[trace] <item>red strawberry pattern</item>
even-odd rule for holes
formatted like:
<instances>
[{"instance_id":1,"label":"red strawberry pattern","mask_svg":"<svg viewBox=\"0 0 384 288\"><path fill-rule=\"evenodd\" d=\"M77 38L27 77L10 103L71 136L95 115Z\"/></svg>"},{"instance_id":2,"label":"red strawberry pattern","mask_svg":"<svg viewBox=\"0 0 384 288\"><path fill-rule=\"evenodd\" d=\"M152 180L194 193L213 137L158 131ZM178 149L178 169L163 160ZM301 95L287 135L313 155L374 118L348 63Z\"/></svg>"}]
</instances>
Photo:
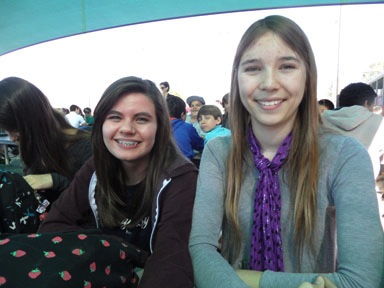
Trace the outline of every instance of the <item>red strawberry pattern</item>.
<instances>
[{"instance_id":1,"label":"red strawberry pattern","mask_svg":"<svg viewBox=\"0 0 384 288\"><path fill-rule=\"evenodd\" d=\"M43 252L45 257L48 258L52 258L56 257L56 254L52 251L45 251Z\"/></svg>"},{"instance_id":2,"label":"red strawberry pattern","mask_svg":"<svg viewBox=\"0 0 384 288\"><path fill-rule=\"evenodd\" d=\"M7 281L5 277L1 276L0 277L0 286L6 283Z\"/></svg>"},{"instance_id":3,"label":"red strawberry pattern","mask_svg":"<svg viewBox=\"0 0 384 288\"><path fill-rule=\"evenodd\" d=\"M15 257L21 257L27 254L26 253L26 252L22 250L17 250L12 252L11 251L11 255Z\"/></svg>"},{"instance_id":4,"label":"red strawberry pattern","mask_svg":"<svg viewBox=\"0 0 384 288\"><path fill-rule=\"evenodd\" d=\"M35 279L41 275L41 271L37 268L36 268L32 270L28 273L28 275L31 279Z\"/></svg>"},{"instance_id":5,"label":"red strawberry pattern","mask_svg":"<svg viewBox=\"0 0 384 288\"><path fill-rule=\"evenodd\" d=\"M87 237L87 235L85 234L79 234L78 237L80 240L85 240Z\"/></svg>"},{"instance_id":6,"label":"red strawberry pattern","mask_svg":"<svg viewBox=\"0 0 384 288\"><path fill-rule=\"evenodd\" d=\"M3 245L4 245L10 242L10 239L9 238L5 238L7 239L0 240L0 246Z\"/></svg>"},{"instance_id":7,"label":"red strawberry pattern","mask_svg":"<svg viewBox=\"0 0 384 288\"><path fill-rule=\"evenodd\" d=\"M58 244L62 242L64 240L59 236L57 236L53 238L52 241L54 244Z\"/></svg>"},{"instance_id":8,"label":"red strawberry pattern","mask_svg":"<svg viewBox=\"0 0 384 288\"><path fill-rule=\"evenodd\" d=\"M67 271L63 271L59 272L60 277L65 281L69 281L72 277L70 273Z\"/></svg>"},{"instance_id":9,"label":"red strawberry pattern","mask_svg":"<svg viewBox=\"0 0 384 288\"><path fill-rule=\"evenodd\" d=\"M122 276L120 276L120 277L122 284L125 284L127 281L126 277Z\"/></svg>"},{"instance_id":10,"label":"red strawberry pattern","mask_svg":"<svg viewBox=\"0 0 384 288\"><path fill-rule=\"evenodd\" d=\"M110 275L111 271L111 268L109 264L108 266L106 266L105 270L105 274L108 275Z\"/></svg>"},{"instance_id":11,"label":"red strawberry pattern","mask_svg":"<svg viewBox=\"0 0 384 288\"><path fill-rule=\"evenodd\" d=\"M95 272L96 270L96 263L94 262L93 261L90 265L90 272Z\"/></svg>"},{"instance_id":12,"label":"red strawberry pattern","mask_svg":"<svg viewBox=\"0 0 384 288\"><path fill-rule=\"evenodd\" d=\"M38 234L34 233L32 234L28 234L27 237L30 238L36 238L41 236L41 234Z\"/></svg>"},{"instance_id":13,"label":"red strawberry pattern","mask_svg":"<svg viewBox=\"0 0 384 288\"><path fill-rule=\"evenodd\" d=\"M43 286L60 287L65 283L69 287L84 287L89 288L93 286L109 288L114 287L138 287L138 277L133 271L133 259L139 259L140 252L130 245L113 236L96 233L82 232L81 233L69 232L62 233L22 234L8 235L0 234L0 256L1 262L7 265L1 265L0 280L0 287L39 287ZM85 253L87 257L80 257Z\"/></svg>"},{"instance_id":14,"label":"red strawberry pattern","mask_svg":"<svg viewBox=\"0 0 384 288\"><path fill-rule=\"evenodd\" d=\"M126 260L126 255L125 251L121 250L120 251L120 259L124 260L125 258Z\"/></svg>"},{"instance_id":15,"label":"red strawberry pattern","mask_svg":"<svg viewBox=\"0 0 384 288\"><path fill-rule=\"evenodd\" d=\"M73 250L72 249L72 254L77 255L79 256L84 254L86 252L84 250L77 248Z\"/></svg>"},{"instance_id":16,"label":"red strawberry pattern","mask_svg":"<svg viewBox=\"0 0 384 288\"><path fill-rule=\"evenodd\" d=\"M102 245L105 247L109 247L110 245L110 243L106 240L101 240Z\"/></svg>"}]
</instances>

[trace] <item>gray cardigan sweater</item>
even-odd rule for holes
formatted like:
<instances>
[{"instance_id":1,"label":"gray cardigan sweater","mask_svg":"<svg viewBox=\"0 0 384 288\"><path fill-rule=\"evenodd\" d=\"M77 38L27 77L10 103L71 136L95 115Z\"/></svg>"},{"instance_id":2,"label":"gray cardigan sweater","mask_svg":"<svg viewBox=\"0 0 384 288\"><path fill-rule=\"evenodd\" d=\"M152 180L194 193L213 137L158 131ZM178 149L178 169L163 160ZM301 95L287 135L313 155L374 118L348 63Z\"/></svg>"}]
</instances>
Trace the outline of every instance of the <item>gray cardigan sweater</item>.
<instances>
[{"instance_id":1,"label":"gray cardigan sweater","mask_svg":"<svg viewBox=\"0 0 384 288\"><path fill-rule=\"evenodd\" d=\"M298 287L303 281L313 282L318 274L323 273L340 288L347 287L382 287L384 251L384 239L379 217L372 166L367 151L354 139L339 135L323 134L320 137L320 158L318 192L318 226L316 247L317 251L316 257L312 257L309 250L304 250L301 272L297 266L293 252L293 220L289 212L290 202L289 189L282 179L283 169L279 172L282 201L281 221L285 272L264 271L259 287ZM236 263L232 267L217 251L218 243L224 211L224 197L225 163L230 147L230 137L219 137L209 142L205 148L201 162L194 208L192 230L190 238L190 251L193 261L196 287L232 287L249 287L235 274L235 269L248 269L249 248L255 187L258 175L251 158L244 163L245 174L239 202L240 227L242 228L242 252Z\"/></svg>"}]
</instances>

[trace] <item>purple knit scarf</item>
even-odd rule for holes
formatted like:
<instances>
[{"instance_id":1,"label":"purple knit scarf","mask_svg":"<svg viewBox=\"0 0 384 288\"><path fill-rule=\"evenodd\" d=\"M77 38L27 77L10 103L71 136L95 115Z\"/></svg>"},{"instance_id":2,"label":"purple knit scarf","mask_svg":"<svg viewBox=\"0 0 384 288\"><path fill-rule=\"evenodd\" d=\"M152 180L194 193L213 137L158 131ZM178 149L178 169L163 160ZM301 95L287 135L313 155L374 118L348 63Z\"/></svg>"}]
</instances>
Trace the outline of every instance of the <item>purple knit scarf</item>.
<instances>
[{"instance_id":1,"label":"purple knit scarf","mask_svg":"<svg viewBox=\"0 0 384 288\"><path fill-rule=\"evenodd\" d=\"M254 208L253 225L251 239L251 257L249 267L251 270L262 271L268 270L275 271L284 271L280 218L281 212L281 195L278 174L279 170L287 158L292 136L291 132L282 143L278 149L276 154L271 162L261 154L260 145L255 137L250 127L248 138L256 169L260 172L256 188L254 204Z\"/></svg>"}]
</instances>

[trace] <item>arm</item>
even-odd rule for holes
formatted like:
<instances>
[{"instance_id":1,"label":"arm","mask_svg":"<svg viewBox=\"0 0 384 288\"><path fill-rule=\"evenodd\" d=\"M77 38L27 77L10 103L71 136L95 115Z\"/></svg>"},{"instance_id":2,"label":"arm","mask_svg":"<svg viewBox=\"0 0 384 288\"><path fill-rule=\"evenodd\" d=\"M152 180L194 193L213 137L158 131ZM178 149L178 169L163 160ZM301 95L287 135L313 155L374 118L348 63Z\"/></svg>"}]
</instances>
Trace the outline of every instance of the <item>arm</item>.
<instances>
[{"instance_id":1,"label":"arm","mask_svg":"<svg viewBox=\"0 0 384 288\"><path fill-rule=\"evenodd\" d=\"M312 282L319 274L323 274L339 288L348 287L379 287L382 280L384 252L383 247L383 234L379 218L372 167L368 153L361 145L351 138L343 137L342 141L336 142L329 142L320 161L319 177L318 214L320 219L325 219L324 215L328 207L334 205L336 211L337 245L327 246L327 242L323 242L332 232L328 226L322 227L326 221L318 223L318 239L320 252L315 259L316 263L312 262L312 266L321 265L321 270L313 268L309 265L306 266L307 273L282 273L268 271L264 272L261 282L261 287L267 287L273 283L274 287L296 287L305 282ZM333 249L337 251L337 266L332 272L327 264L334 259L329 259ZM293 272L299 272L295 268Z\"/></svg>"},{"instance_id":2,"label":"arm","mask_svg":"<svg viewBox=\"0 0 384 288\"><path fill-rule=\"evenodd\" d=\"M196 130L193 126L191 126L190 133L191 139L192 149L196 150L200 152L202 152L202 151L204 147L204 138L200 137Z\"/></svg>"},{"instance_id":3,"label":"arm","mask_svg":"<svg viewBox=\"0 0 384 288\"><path fill-rule=\"evenodd\" d=\"M188 242L192 219L192 210L196 187L197 171L193 171L174 178L170 182L160 196L160 201L159 210L160 214L154 237L153 253L148 260L144 268L144 273L140 283L140 288L147 287L187 287L193 287L193 271L188 249Z\"/></svg>"},{"instance_id":4,"label":"arm","mask_svg":"<svg viewBox=\"0 0 384 288\"><path fill-rule=\"evenodd\" d=\"M51 189L55 194L60 195L70 184L72 179L58 173L48 173L44 174L30 174L23 177L31 187L36 190ZM83 140L70 144L66 149L68 156L69 157L74 159L74 163L73 163L75 171L78 171L81 167L92 155L91 150L90 139L81 139Z\"/></svg>"},{"instance_id":5,"label":"arm","mask_svg":"<svg viewBox=\"0 0 384 288\"><path fill-rule=\"evenodd\" d=\"M92 162L89 161L79 170L71 184L61 195L52 206L47 216L40 226L39 231L40 232L71 231L83 228L95 228L95 224L89 202L88 197L88 189L91 176L94 170Z\"/></svg>"},{"instance_id":6,"label":"arm","mask_svg":"<svg viewBox=\"0 0 384 288\"><path fill-rule=\"evenodd\" d=\"M223 217L224 209L224 189L225 177L224 173L225 169L224 165L229 147L229 138L219 137L212 140L205 146L201 161L195 201L194 205L192 227L189 246L194 268L195 280L196 287L202 288L206 287L235 288L248 287L246 283L242 281L233 268L221 255L217 250Z\"/></svg>"},{"instance_id":7,"label":"arm","mask_svg":"<svg viewBox=\"0 0 384 288\"><path fill-rule=\"evenodd\" d=\"M382 287L379 282L383 280L384 241L379 216L375 190L375 183L373 175L372 166L369 156L365 149L358 147L350 139L345 141L343 152L346 156L339 166L334 171L337 176L334 183L333 193L336 209L337 232L338 254L338 273L329 276L329 279L335 283L338 287Z\"/></svg>"}]
</instances>

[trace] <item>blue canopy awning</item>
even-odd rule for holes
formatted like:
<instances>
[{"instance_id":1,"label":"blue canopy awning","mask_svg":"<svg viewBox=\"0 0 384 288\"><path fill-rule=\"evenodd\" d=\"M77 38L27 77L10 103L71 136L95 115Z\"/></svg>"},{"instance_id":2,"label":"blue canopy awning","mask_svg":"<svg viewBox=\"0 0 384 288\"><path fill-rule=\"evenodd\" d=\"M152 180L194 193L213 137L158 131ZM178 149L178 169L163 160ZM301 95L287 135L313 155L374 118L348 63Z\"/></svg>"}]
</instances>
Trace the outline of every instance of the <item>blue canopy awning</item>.
<instances>
[{"instance_id":1,"label":"blue canopy awning","mask_svg":"<svg viewBox=\"0 0 384 288\"><path fill-rule=\"evenodd\" d=\"M218 1L196 0L191 1L175 0L82 0L0 0L0 55L25 47L50 40L103 29L154 21L176 18L219 13L251 10L307 6L328 5L359 4L364 3L378 3L383 1L369 1L353 0L339 1L313 0L309 1L299 0L222 0Z\"/></svg>"}]
</instances>

